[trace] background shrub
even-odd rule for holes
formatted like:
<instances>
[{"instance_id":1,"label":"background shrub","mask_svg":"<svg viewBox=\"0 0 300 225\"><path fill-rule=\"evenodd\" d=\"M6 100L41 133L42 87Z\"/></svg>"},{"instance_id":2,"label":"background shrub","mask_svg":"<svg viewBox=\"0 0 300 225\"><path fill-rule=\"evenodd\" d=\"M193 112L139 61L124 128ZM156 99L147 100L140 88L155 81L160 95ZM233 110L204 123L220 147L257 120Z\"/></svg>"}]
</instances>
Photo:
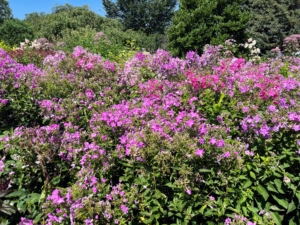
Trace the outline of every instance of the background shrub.
<instances>
[{"instance_id":1,"label":"background shrub","mask_svg":"<svg viewBox=\"0 0 300 225\"><path fill-rule=\"evenodd\" d=\"M24 22L28 23L34 30L35 38L44 37L51 41L57 38L61 38L63 30L76 30L84 27L88 25L92 28L99 30L101 26L102 22L102 17L96 14L92 11L86 5L79 7L73 6L69 4L61 5L56 6L52 9L52 13L48 14L39 14L37 13L27 14L24 20Z\"/></svg>"},{"instance_id":2,"label":"background shrub","mask_svg":"<svg viewBox=\"0 0 300 225\"><path fill-rule=\"evenodd\" d=\"M31 40L33 37L33 31L27 24L22 21L18 19L12 19L8 20L5 20L3 24L0 27L0 39L4 41L8 44L12 46L14 45L18 45L27 38L27 39Z\"/></svg>"}]
</instances>

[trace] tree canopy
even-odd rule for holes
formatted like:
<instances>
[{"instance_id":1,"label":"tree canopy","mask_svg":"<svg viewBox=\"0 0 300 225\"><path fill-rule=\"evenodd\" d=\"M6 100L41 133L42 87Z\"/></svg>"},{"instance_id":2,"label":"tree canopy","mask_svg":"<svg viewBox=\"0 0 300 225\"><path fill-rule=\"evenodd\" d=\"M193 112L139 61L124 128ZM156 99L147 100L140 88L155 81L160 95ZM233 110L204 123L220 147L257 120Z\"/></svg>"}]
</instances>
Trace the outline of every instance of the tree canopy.
<instances>
[{"instance_id":1,"label":"tree canopy","mask_svg":"<svg viewBox=\"0 0 300 225\"><path fill-rule=\"evenodd\" d=\"M26 38L27 39L31 40L33 37L33 32L31 28L25 23L18 19L6 19L0 27L0 35L1 33L0 39L4 41L8 44L12 46L15 45L19 46L20 42L24 42Z\"/></svg>"},{"instance_id":2,"label":"tree canopy","mask_svg":"<svg viewBox=\"0 0 300 225\"><path fill-rule=\"evenodd\" d=\"M269 1L261 0L247 0L243 6L245 9L251 13L251 18L247 24L247 31L250 37L251 37L257 41L257 46L265 53L273 48L277 46L281 46L284 38L292 34L300 33L300 0L267 0Z\"/></svg>"},{"instance_id":3,"label":"tree canopy","mask_svg":"<svg viewBox=\"0 0 300 225\"><path fill-rule=\"evenodd\" d=\"M109 18L116 18L120 19L126 29L140 30L148 34L155 33L164 33L165 29L170 23L176 6L177 0L117 0L115 3L111 0L102 0L103 5L106 11L106 16Z\"/></svg>"},{"instance_id":4,"label":"tree canopy","mask_svg":"<svg viewBox=\"0 0 300 225\"><path fill-rule=\"evenodd\" d=\"M12 17L12 12L10 6L9 8L9 4L7 0L0 0L0 24L2 24L3 23L5 19L11 19Z\"/></svg>"},{"instance_id":5,"label":"tree canopy","mask_svg":"<svg viewBox=\"0 0 300 225\"><path fill-rule=\"evenodd\" d=\"M244 0L181 0L179 6L179 10L175 12L172 23L167 33L168 39L168 45L171 52L176 55L183 56L190 50L194 50L201 53L203 48L206 44L212 44L217 45L225 42L225 40L231 38L241 42L246 38L245 30L249 19L249 13L245 12L241 9L241 4Z\"/></svg>"},{"instance_id":6,"label":"tree canopy","mask_svg":"<svg viewBox=\"0 0 300 225\"><path fill-rule=\"evenodd\" d=\"M29 24L33 27L36 38L40 37L44 37L50 40L62 36L63 31L68 30L77 30L78 28L82 28L88 26L97 30L100 30L103 19L100 15L98 15L89 9L90 8L86 5L79 7L70 5L69 3L64 5L58 5L53 8L51 14L40 13L36 13L27 14L24 21Z\"/></svg>"}]
</instances>

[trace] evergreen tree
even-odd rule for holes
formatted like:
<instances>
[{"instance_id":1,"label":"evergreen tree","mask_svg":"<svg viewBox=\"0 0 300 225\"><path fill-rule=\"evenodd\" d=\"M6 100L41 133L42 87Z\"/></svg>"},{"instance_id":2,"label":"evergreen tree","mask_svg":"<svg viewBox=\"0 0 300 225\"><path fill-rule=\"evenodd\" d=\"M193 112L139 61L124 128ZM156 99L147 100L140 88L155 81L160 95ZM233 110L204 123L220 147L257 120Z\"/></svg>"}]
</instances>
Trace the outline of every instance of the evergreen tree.
<instances>
[{"instance_id":1,"label":"evergreen tree","mask_svg":"<svg viewBox=\"0 0 300 225\"><path fill-rule=\"evenodd\" d=\"M148 34L157 33L164 34L165 29L170 23L177 1L178 0L117 0L115 3L111 0L102 0L103 5L106 11L108 18L119 18L123 24L126 29L141 30Z\"/></svg>"},{"instance_id":2,"label":"evergreen tree","mask_svg":"<svg viewBox=\"0 0 300 225\"><path fill-rule=\"evenodd\" d=\"M224 43L226 39L232 38L242 43L246 37L245 31L249 17L249 13L245 12L241 9L241 4L244 0L180 0L179 9L175 14L173 18L171 27L167 30L168 44L169 50L176 55L183 56L190 50L195 50L201 53L205 44L212 44L216 45Z\"/></svg>"},{"instance_id":3,"label":"evergreen tree","mask_svg":"<svg viewBox=\"0 0 300 225\"><path fill-rule=\"evenodd\" d=\"M0 26L4 21L6 19L11 19L12 17L12 12L10 6L9 8L9 4L7 0L0 0Z\"/></svg>"},{"instance_id":4,"label":"evergreen tree","mask_svg":"<svg viewBox=\"0 0 300 225\"><path fill-rule=\"evenodd\" d=\"M251 18L247 25L247 31L251 37L257 41L257 45L263 53L266 53L277 46L281 46L284 38L292 34L300 33L300 0L267 0L269 1L261 0L247 0L243 6L247 10L251 13Z\"/></svg>"}]
</instances>

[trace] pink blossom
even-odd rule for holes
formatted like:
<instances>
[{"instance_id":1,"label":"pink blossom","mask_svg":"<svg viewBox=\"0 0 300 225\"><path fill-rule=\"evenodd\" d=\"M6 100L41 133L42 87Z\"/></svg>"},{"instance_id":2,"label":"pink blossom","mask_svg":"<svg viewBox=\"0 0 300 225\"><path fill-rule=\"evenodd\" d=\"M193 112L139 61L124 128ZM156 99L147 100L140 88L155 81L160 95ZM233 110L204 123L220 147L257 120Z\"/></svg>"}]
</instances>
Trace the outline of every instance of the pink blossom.
<instances>
[{"instance_id":1,"label":"pink blossom","mask_svg":"<svg viewBox=\"0 0 300 225\"><path fill-rule=\"evenodd\" d=\"M231 154L228 150L227 153L226 151L223 155L224 158L229 158Z\"/></svg>"},{"instance_id":2,"label":"pink blossom","mask_svg":"<svg viewBox=\"0 0 300 225\"><path fill-rule=\"evenodd\" d=\"M197 149L195 153L198 157L199 155L201 159L202 158L204 153L205 153L204 149Z\"/></svg>"},{"instance_id":3,"label":"pink blossom","mask_svg":"<svg viewBox=\"0 0 300 225\"><path fill-rule=\"evenodd\" d=\"M125 205L121 205L120 207L124 214L127 214L129 210L129 208Z\"/></svg>"},{"instance_id":4,"label":"pink blossom","mask_svg":"<svg viewBox=\"0 0 300 225\"><path fill-rule=\"evenodd\" d=\"M188 188L187 187L186 191L188 195L191 195L192 193L190 189Z\"/></svg>"}]
</instances>

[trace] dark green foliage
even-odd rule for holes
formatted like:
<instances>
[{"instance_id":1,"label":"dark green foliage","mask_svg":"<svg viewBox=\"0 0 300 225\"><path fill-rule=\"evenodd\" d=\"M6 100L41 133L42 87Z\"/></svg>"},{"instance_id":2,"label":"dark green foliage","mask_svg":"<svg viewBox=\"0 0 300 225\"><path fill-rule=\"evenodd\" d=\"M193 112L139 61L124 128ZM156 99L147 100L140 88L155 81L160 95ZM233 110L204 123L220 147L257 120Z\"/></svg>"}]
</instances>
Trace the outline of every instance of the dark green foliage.
<instances>
[{"instance_id":1,"label":"dark green foliage","mask_svg":"<svg viewBox=\"0 0 300 225\"><path fill-rule=\"evenodd\" d=\"M96 30L100 30L103 18L90 10L86 5L79 7L67 4L65 5L59 5L53 8L51 14L46 14L40 13L42 14L35 13L27 14L24 21L30 24L34 27L35 34L35 38L44 37L51 41L57 38L62 36L62 32L68 29L71 30L76 30L83 27L89 26L96 29Z\"/></svg>"},{"instance_id":2,"label":"dark green foliage","mask_svg":"<svg viewBox=\"0 0 300 225\"><path fill-rule=\"evenodd\" d=\"M130 41L135 40L135 46L140 48L140 51L143 47L147 51L151 52L155 52L158 48L164 49L166 48L166 44L165 35L156 33L147 35L145 32L139 31L135 31L131 29L123 31L125 30L124 26L117 20L116 19L104 18L104 21L101 28L101 31L103 31L112 44L125 45L127 45L129 40Z\"/></svg>"},{"instance_id":3,"label":"dark green foliage","mask_svg":"<svg viewBox=\"0 0 300 225\"><path fill-rule=\"evenodd\" d=\"M9 6L9 4L7 0L0 0L0 24L1 24L7 19L11 19L12 17L12 12Z\"/></svg>"},{"instance_id":4,"label":"dark green foliage","mask_svg":"<svg viewBox=\"0 0 300 225\"><path fill-rule=\"evenodd\" d=\"M24 22L28 24L33 30L34 34L34 37L39 38L41 37L38 37L38 34L43 28L44 25L45 27L44 20L46 17L48 15L43 12L40 13L34 12L33 13L27 14L25 16Z\"/></svg>"},{"instance_id":5,"label":"dark green foliage","mask_svg":"<svg viewBox=\"0 0 300 225\"><path fill-rule=\"evenodd\" d=\"M176 4L177 0L151 0L153 1L145 0L117 0L115 3L110 0L102 0L103 5L109 18L119 18L122 22L126 29L141 30L147 34L156 33L164 33L165 29L170 23Z\"/></svg>"},{"instance_id":6,"label":"dark green foliage","mask_svg":"<svg viewBox=\"0 0 300 225\"><path fill-rule=\"evenodd\" d=\"M278 45L281 45L285 37L292 34L296 34L300 32L300 0L272 0L268 1L260 0L247 0L243 6L243 7L253 14L247 25L247 31L251 37L257 40L257 46L265 53Z\"/></svg>"},{"instance_id":7,"label":"dark green foliage","mask_svg":"<svg viewBox=\"0 0 300 225\"><path fill-rule=\"evenodd\" d=\"M0 39L12 46L14 45L18 45L26 39L32 39L33 37L33 30L25 23L18 19L8 19L10 20L5 20L1 27L0 25Z\"/></svg>"},{"instance_id":8,"label":"dark green foliage","mask_svg":"<svg viewBox=\"0 0 300 225\"><path fill-rule=\"evenodd\" d=\"M242 43L246 36L245 34L246 24L249 19L249 13L242 11L240 6L243 0L232 0L228 1L222 0L180 0L179 10L175 12L172 25L169 29L167 33L168 34L169 48L173 54L183 56L190 50L195 50L201 53L204 45L209 44L217 45L225 42L225 40L230 38L237 40L238 43Z\"/></svg>"}]
</instances>

